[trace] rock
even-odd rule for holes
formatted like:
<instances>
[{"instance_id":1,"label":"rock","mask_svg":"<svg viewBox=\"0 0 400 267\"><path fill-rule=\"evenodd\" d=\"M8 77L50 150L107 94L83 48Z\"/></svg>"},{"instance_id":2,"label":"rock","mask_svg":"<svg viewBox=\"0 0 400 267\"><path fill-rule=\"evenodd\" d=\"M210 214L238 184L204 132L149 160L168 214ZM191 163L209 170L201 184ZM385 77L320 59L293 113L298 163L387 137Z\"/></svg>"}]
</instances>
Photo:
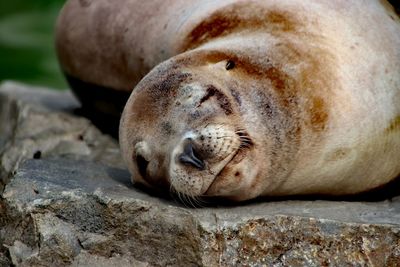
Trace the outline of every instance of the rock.
<instances>
[{"instance_id":1,"label":"rock","mask_svg":"<svg viewBox=\"0 0 400 267\"><path fill-rule=\"evenodd\" d=\"M40 88L34 88L11 82L4 82L0 88L0 191L7 182L12 172L18 169L19 163L28 158L43 158L60 156L67 157L88 159L123 167L122 159L120 156L117 142L108 136L104 135L86 119L73 114L74 110L78 108L79 104L69 91L62 92Z\"/></svg>"},{"instance_id":2,"label":"rock","mask_svg":"<svg viewBox=\"0 0 400 267\"><path fill-rule=\"evenodd\" d=\"M0 203L0 266L138 266L400 266L400 197L374 202L311 200L263 201L226 205L210 204L202 208L189 208L179 202L148 194L131 185L129 174L121 162L116 142L96 129L88 120L76 116L72 112L77 106L73 97L66 92L26 91L23 86L7 82L0 90L0 130L3 143L0 162L3 172L8 174L8 178L2 180L5 186ZM10 88L21 90L21 96L14 92ZM40 150L42 155L33 156ZM81 135L85 138L75 138Z\"/></svg>"},{"instance_id":3,"label":"rock","mask_svg":"<svg viewBox=\"0 0 400 267\"><path fill-rule=\"evenodd\" d=\"M9 219L1 233L5 244L10 244L12 259L26 266L37 264L64 266L86 262L90 264L104 259L124 267L130 259L145 264L168 266L234 266L238 265L293 266L338 266L349 265L370 266L395 266L400 263L400 198L376 203L317 201L290 201L255 203L234 207L214 207L190 209L172 201L151 196L137 190L129 183L129 173L124 170L88 161L64 159L47 159L43 160L28 160L19 168L15 176L6 187L3 196Z\"/></svg>"}]
</instances>

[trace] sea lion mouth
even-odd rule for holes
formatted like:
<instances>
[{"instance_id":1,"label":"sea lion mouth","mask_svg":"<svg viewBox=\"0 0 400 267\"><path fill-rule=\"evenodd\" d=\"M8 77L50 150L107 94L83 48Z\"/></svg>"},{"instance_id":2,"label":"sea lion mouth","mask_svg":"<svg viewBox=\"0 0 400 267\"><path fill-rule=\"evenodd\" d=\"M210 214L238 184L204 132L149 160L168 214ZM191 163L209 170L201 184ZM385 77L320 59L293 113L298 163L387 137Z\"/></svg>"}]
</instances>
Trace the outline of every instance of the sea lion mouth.
<instances>
[{"instance_id":1,"label":"sea lion mouth","mask_svg":"<svg viewBox=\"0 0 400 267\"><path fill-rule=\"evenodd\" d=\"M216 123L218 124L209 124L199 129L186 132L172 151L170 156L169 175L169 179L174 190L188 195L197 196L204 195L214 181L219 179L221 172L225 169L228 164L236 163L245 156L245 150L252 145L252 141L246 131L237 128L231 125Z\"/></svg>"},{"instance_id":2,"label":"sea lion mouth","mask_svg":"<svg viewBox=\"0 0 400 267\"><path fill-rule=\"evenodd\" d=\"M246 158L247 155L250 150L251 146L253 146L253 142L251 138L247 133L247 131L243 130L239 130L235 132L238 136L240 141L240 145L238 149L235 151L233 156L232 157L222 168L215 176L212 182L208 187L202 196L210 196L210 192L211 190L220 179L224 179L223 174L224 173L231 168L232 165L236 165Z\"/></svg>"}]
</instances>

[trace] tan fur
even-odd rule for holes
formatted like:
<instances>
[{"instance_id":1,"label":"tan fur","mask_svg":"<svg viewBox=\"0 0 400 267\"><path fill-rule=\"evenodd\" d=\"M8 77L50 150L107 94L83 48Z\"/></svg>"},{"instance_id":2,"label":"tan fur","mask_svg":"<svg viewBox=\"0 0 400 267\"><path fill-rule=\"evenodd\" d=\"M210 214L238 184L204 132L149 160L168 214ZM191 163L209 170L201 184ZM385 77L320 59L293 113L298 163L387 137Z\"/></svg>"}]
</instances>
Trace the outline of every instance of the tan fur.
<instances>
[{"instance_id":1,"label":"tan fur","mask_svg":"<svg viewBox=\"0 0 400 267\"><path fill-rule=\"evenodd\" d=\"M387 1L299 0L244 1L234 0L212 1L147 1L123 0L116 3L109 0L87 1L69 0L59 20L57 44L62 67L68 73L85 81L111 87L117 90L129 90L138 82L125 108L120 127L120 142L123 155L133 176L133 181L156 187L166 187L191 196L216 195L241 200L263 195L326 194L334 195L353 194L376 188L400 175L400 20ZM194 168L178 160L189 140L205 163L204 170ZM206 143L200 137L206 133L211 135L210 144L216 151L207 152ZM144 172L139 170L137 161L142 157L148 163Z\"/></svg>"}]
</instances>

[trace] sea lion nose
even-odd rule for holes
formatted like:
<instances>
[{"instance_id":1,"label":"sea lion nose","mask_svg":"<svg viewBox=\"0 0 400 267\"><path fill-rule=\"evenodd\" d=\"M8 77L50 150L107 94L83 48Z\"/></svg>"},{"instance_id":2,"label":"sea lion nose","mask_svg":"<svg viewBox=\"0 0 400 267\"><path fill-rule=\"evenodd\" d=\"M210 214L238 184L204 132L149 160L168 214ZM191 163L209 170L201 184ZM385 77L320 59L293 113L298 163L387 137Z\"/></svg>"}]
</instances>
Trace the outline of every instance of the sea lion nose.
<instances>
[{"instance_id":1,"label":"sea lion nose","mask_svg":"<svg viewBox=\"0 0 400 267\"><path fill-rule=\"evenodd\" d=\"M178 158L181 163L186 164L192 165L194 167L198 168L199 170L203 170L205 169L205 165L204 161L199 158L194 149L192 141L189 138L186 143L184 147L184 150L182 154L180 154Z\"/></svg>"}]
</instances>

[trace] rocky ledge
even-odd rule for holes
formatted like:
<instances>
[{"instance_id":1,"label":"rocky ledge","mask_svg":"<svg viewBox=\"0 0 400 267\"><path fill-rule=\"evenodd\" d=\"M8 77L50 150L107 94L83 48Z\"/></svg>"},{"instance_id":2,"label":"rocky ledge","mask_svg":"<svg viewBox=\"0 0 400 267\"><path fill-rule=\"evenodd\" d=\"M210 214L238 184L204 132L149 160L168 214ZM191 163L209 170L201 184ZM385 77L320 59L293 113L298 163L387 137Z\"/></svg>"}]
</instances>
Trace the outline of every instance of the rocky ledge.
<instances>
[{"instance_id":1,"label":"rocky ledge","mask_svg":"<svg viewBox=\"0 0 400 267\"><path fill-rule=\"evenodd\" d=\"M75 114L79 104L69 92L59 92L29 87L7 81L0 89L0 266L344 266L400 266L400 197L372 202L312 200L263 201L227 206L212 206L194 209L186 207L175 201L147 194L132 186L119 154L117 142L109 136L103 134L86 119Z\"/></svg>"}]
</instances>

